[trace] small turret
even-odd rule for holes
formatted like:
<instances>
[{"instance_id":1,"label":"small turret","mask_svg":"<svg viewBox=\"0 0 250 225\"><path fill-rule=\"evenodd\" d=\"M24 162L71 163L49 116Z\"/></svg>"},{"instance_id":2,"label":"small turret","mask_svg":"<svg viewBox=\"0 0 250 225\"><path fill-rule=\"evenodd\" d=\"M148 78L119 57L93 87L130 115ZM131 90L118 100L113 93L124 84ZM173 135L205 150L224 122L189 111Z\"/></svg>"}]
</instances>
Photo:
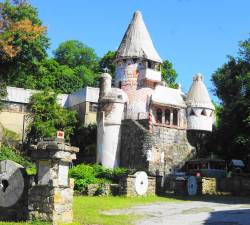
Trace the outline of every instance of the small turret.
<instances>
[{"instance_id":1,"label":"small turret","mask_svg":"<svg viewBox=\"0 0 250 225\"><path fill-rule=\"evenodd\" d=\"M127 100L127 94L120 89L116 88L111 88L111 76L106 73L102 73L100 81L100 91L98 103L97 128L97 162L108 168L119 167L120 150L121 120L122 120L124 109L124 104Z\"/></svg>"},{"instance_id":2,"label":"small turret","mask_svg":"<svg viewBox=\"0 0 250 225\"><path fill-rule=\"evenodd\" d=\"M214 122L215 116L215 108L211 101L206 87L204 83L203 84L203 79L202 75L198 73L193 78L193 82L187 95L186 103L187 105L188 121L188 125L187 129L190 130L195 130L212 131L212 126Z\"/></svg>"},{"instance_id":3,"label":"small turret","mask_svg":"<svg viewBox=\"0 0 250 225\"><path fill-rule=\"evenodd\" d=\"M99 98L103 98L106 95L111 91L112 78L110 74L106 73L103 73L100 78L100 87Z\"/></svg>"}]
</instances>

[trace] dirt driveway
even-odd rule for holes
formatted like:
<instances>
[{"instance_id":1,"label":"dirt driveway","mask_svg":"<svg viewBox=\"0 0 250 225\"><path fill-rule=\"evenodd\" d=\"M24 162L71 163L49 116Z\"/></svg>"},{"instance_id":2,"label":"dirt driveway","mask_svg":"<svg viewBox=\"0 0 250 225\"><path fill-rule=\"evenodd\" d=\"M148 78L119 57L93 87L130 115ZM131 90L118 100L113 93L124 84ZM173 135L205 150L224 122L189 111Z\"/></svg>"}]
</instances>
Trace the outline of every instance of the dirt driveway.
<instances>
[{"instance_id":1,"label":"dirt driveway","mask_svg":"<svg viewBox=\"0 0 250 225\"><path fill-rule=\"evenodd\" d=\"M107 214L113 215L122 214L133 214L142 215L144 218L136 222L136 225L202 225L250 225L250 202L233 200L227 199L228 200L216 201L189 201L178 203L157 203L149 205L138 206L127 209L118 210L114 210L104 213Z\"/></svg>"}]
</instances>

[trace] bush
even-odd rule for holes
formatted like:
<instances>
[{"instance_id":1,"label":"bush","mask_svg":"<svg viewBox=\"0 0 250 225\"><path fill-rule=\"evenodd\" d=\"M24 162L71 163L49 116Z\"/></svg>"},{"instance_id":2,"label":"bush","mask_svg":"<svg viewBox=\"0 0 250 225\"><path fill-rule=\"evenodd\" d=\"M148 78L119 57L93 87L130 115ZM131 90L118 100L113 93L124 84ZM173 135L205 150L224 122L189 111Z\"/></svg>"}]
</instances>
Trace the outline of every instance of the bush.
<instances>
[{"instance_id":1,"label":"bush","mask_svg":"<svg viewBox=\"0 0 250 225\"><path fill-rule=\"evenodd\" d=\"M26 159L13 149L4 145L0 147L0 161L5 160L11 160L21 165L26 168L27 173L30 175L32 175L36 173L36 168L34 164Z\"/></svg>"},{"instance_id":2,"label":"bush","mask_svg":"<svg viewBox=\"0 0 250 225\"><path fill-rule=\"evenodd\" d=\"M16 133L8 129L3 127L3 131L2 144L6 146L12 147L17 146L20 139L20 136Z\"/></svg>"},{"instance_id":3,"label":"bush","mask_svg":"<svg viewBox=\"0 0 250 225\"><path fill-rule=\"evenodd\" d=\"M92 165L80 164L70 169L69 174L70 177L75 179L75 190L79 192L86 192L87 190L87 186L90 184L97 184L101 187L105 184L115 182L117 182L122 175L128 174L128 170L124 168L116 168L112 170L104 167L100 165L96 164Z\"/></svg>"}]
</instances>

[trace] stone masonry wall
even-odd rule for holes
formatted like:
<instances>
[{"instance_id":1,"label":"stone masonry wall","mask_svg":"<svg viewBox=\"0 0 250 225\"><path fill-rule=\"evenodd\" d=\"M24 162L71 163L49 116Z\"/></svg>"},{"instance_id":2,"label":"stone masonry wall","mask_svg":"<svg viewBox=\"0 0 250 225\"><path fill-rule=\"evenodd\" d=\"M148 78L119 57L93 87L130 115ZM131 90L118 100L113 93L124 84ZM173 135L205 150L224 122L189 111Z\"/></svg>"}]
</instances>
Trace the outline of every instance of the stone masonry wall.
<instances>
[{"instance_id":1,"label":"stone masonry wall","mask_svg":"<svg viewBox=\"0 0 250 225\"><path fill-rule=\"evenodd\" d=\"M121 151L121 166L136 170L143 170L148 172L152 175L162 175L167 174L173 172L174 169L182 167L186 161L193 157L195 153L195 149L190 144L187 139L187 131L183 129L170 128L166 127L156 126L153 127L153 133L151 133L143 126L139 122L132 120L122 120Z\"/></svg>"},{"instance_id":2,"label":"stone masonry wall","mask_svg":"<svg viewBox=\"0 0 250 225\"><path fill-rule=\"evenodd\" d=\"M120 187L121 185L120 194L123 195L124 195L128 197L133 196L138 196L135 189L135 179L136 177L132 175L130 175L123 177L120 181ZM155 195L156 191L156 181L155 177L148 177L148 188L146 193L145 196L154 195Z\"/></svg>"},{"instance_id":3,"label":"stone masonry wall","mask_svg":"<svg viewBox=\"0 0 250 225\"><path fill-rule=\"evenodd\" d=\"M152 148L152 144L151 135L148 130L147 130L140 124L136 121L128 119L122 121L121 130L121 146L120 165L121 167L125 167L134 170L139 170L148 171L149 166L149 162L147 160L147 150L149 150Z\"/></svg>"},{"instance_id":4,"label":"stone masonry wall","mask_svg":"<svg viewBox=\"0 0 250 225\"><path fill-rule=\"evenodd\" d=\"M149 164L149 170L153 173L163 175L164 170L166 174L172 173L176 169L180 168L184 165L186 161L192 158L195 154L195 148L188 143L187 135L187 131L184 129L171 128L158 126L153 126L152 145L152 158Z\"/></svg>"},{"instance_id":5,"label":"stone masonry wall","mask_svg":"<svg viewBox=\"0 0 250 225\"><path fill-rule=\"evenodd\" d=\"M56 221L59 223L67 223L72 222L73 218L73 213L72 209L73 203L73 188L74 184L73 179L70 179L70 187L56 187L45 185L37 185L30 188L29 193L29 219L39 219L45 221Z\"/></svg>"}]
</instances>

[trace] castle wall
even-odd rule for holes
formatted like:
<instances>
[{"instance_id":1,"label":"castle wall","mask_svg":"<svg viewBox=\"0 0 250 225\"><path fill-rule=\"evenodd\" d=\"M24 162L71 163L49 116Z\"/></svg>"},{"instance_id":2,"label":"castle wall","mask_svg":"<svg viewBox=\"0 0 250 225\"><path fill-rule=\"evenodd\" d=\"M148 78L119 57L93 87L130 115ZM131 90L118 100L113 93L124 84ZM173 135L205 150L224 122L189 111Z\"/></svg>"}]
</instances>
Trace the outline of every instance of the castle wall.
<instances>
[{"instance_id":1,"label":"castle wall","mask_svg":"<svg viewBox=\"0 0 250 225\"><path fill-rule=\"evenodd\" d=\"M195 153L195 147L191 146L187 138L187 130L183 129L163 127L159 126L154 126L153 129L152 142L153 140L152 149L152 158L149 164L149 171L156 172L161 174L165 171L166 174L172 173L176 169L180 168L184 165L186 161L193 157Z\"/></svg>"},{"instance_id":2,"label":"castle wall","mask_svg":"<svg viewBox=\"0 0 250 225\"><path fill-rule=\"evenodd\" d=\"M122 120L121 151L121 166L126 167L137 170L144 170L149 171L151 175L162 174L163 176L164 170L166 174L172 173L174 169L181 167L188 159L192 158L195 153L195 151L188 141L187 136L187 131L184 129L180 129L157 126L153 126L153 133L151 133L146 129L142 125L136 121L132 120Z\"/></svg>"},{"instance_id":3,"label":"castle wall","mask_svg":"<svg viewBox=\"0 0 250 225\"><path fill-rule=\"evenodd\" d=\"M128 120L124 120L122 121L121 132L121 146L120 165L121 167L125 167L130 169L141 170L145 170L147 171L149 167L149 163L147 160L147 151L151 149L152 149L152 145L151 134L140 124L137 121L129 119Z\"/></svg>"}]
</instances>

